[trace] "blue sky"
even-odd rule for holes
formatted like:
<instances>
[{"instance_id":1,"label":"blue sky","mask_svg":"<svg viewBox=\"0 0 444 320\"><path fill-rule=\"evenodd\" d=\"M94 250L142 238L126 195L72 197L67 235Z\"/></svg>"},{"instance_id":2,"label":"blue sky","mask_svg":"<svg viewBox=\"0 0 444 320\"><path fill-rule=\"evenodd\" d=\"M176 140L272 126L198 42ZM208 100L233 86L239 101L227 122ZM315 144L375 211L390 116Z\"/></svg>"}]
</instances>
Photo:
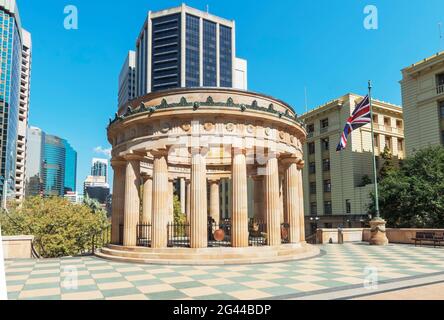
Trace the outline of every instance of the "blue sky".
<instances>
[{"instance_id":1,"label":"blue sky","mask_svg":"<svg viewBox=\"0 0 444 320\"><path fill-rule=\"evenodd\" d=\"M249 89L269 94L288 102L300 113L304 111L304 86L307 87L309 109L349 92L365 94L368 78L373 80L375 98L401 104L400 85L401 69L444 49L444 42L439 39L438 22L444 22L444 0L316 0L277 0L273 1L251 0L189 0L187 4L202 10L208 5L211 13L236 21L237 35L237 55L249 61ZM42 0L38 1L18 0L23 27L29 30L33 37L33 59L30 124L42 128L45 132L66 138L78 152L78 191L82 190L83 179L89 174L91 159L102 154L93 152L96 147L109 148L106 136L106 126L117 107L117 78L127 51L134 48L135 40L148 12L179 5L183 1L165 0L127 0L123 2L100 0ZM79 30L64 30L63 23L65 17L63 10L66 5L75 5L79 11ZM371 4L378 8L379 30L366 30L363 25L365 6Z\"/></svg>"}]
</instances>

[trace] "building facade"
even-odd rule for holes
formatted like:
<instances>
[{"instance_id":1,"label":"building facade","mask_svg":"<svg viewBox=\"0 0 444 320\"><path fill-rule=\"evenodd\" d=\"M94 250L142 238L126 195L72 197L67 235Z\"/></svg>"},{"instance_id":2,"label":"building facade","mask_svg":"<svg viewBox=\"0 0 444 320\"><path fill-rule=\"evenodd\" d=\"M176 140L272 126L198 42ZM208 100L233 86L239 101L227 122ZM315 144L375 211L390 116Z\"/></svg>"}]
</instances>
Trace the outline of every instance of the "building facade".
<instances>
[{"instance_id":1,"label":"building facade","mask_svg":"<svg viewBox=\"0 0 444 320\"><path fill-rule=\"evenodd\" d=\"M368 206L371 200L370 193L374 188L372 158L372 144L371 126L367 125L354 131L350 136L346 150L336 153L336 147L339 142L346 120L352 114L356 105L363 97L355 94L348 94L306 113L301 117L307 126L307 142L304 147L304 155L306 166L303 173L304 181L304 200L307 234L312 234L318 227L329 228L335 228L339 226L350 227L359 227L368 220ZM396 159L402 160L405 156L404 125L401 107L373 99L375 153L378 158L378 168L383 164L380 155L387 146L396 164Z\"/></svg>"},{"instance_id":2,"label":"building facade","mask_svg":"<svg viewBox=\"0 0 444 320\"><path fill-rule=\"evenodd\" d=\"M67 140L61 138L53 135L48 135L40 129L35 127L30 127L28 131L28 152L26 158L27 165L26 170L26 196L35 196L39 195L48 196L63 196L68 192L72 192L76 190L77 167L77 153L72 147Z\"/></svg>"},{"instance_id":3,"label":"building facade","mask_svg":"<svg viewBox=\"0 0 444 320\"><path fill-rule=\"evenodd\" d=\"M247 64L245 60L236 58L235 35L235 22L184 5L156 12L149 12L147 18L137 39L135 56L136 64L136 97L152 92L174 88L187 87L233 87L246 90L247 86Z\"/></svg>"},{"instance_id":4,"label":"building facade","mask_svg":"<svg viewBox=\"0 0 444 320\"><path fill-rule=\"evenodd\" d=\"M8 1L4 0L0 2L0 66L1 70L0 87L0 153L1 157L0 168L0 195L3 200L5 196L10 199L15 198L16 184L16 165L18 128L20 99L22 52L23 45L21 23L18 8L15 1Z\"/></svg>"},{"instance_id":5,"label":"building facade","mask_svg":"<svg viewBox=\"0 0 444 320\"><path fill-rule=\"evenodd\" d=\"M40 128L30 126L27 131L27 151L26 158L25 187L25 196L34 196L38 195L43 194L43 180L41 168L42 164L42 155L43 153L42 146L43 148L42 141L44 133Z\"/></svg>"},{"instance_id":6,"label":"building facade","mask_svg":"<svg viewBox=\"0 0 444 320\"><path fill-rule=\"evenodd\" d=\"M88 176L84 182L84 197L88 196L89 198L97 200L100 204L105 205L109 199L110 193L110 188L108 182L107 184L106 176Z\"/></svg>"},{"instance_id":7,"label":"building facade","mask_svg":"<svg viewBox=\"0 0 444 320\"><path fill-rule=\"evenodd\" d=\"M119 108L125 105L129 101L130 101L136 97L136 65L135 56L137 54L133 51L129 51L128 55L123 65L119 76L118 91L118 104Z\"/></svg>"},{"instance_id":8,"label":"building facade","mask_svg":"<svg viewBox=\"0 0 444 320\"><path fill-rule=\"evenodd\" d=\"M429 58L425 59L402 70L403 78L401 82L403 104L406 133L405 131L407 156L413 155L415 151L428 146L444 145L444 51Z\"/></svg>"},{"instance_id":9,"label":"building facade","mask_svg":"<svg viewBox=\"0 0 444 320\"><path fill-rule=\"evenodd\" d=\"M30 84L31 77L32 55L32 43L31 34L23 28L22 31L22 56L21 65L20 88L19 115L17 145L15 187L16 199L19 201L23 200L25 193L25 183L27 143L27 135L29 112L30 93L31 83Z\"/></svg>"},{"instance_id":10,"label":"building facade","mask_svg":"<svg viewBox=\"0 0 444 320\"><path fill-rule=\"evenodd\" d=\"M91 171L91 176L98 177L105 177L105 182L108 182L108 159L105 159L93 158L92 162Z\"/></svg>"}]
</instances>

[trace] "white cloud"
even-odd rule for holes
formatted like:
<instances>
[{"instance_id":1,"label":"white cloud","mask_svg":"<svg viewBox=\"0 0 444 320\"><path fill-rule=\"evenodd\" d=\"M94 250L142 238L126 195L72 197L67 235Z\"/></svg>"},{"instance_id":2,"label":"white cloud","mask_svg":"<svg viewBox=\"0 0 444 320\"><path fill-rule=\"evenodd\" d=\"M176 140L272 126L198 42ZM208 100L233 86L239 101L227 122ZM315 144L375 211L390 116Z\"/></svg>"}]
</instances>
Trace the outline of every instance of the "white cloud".
<instances>
[{"instance_id":1,"label":"white cloud","mask_svg":"<svg viewBox=\"0 0 444 320\"><path fill-rule=\"evenodd\" d=\"M113 149L109 148L108 149L101 147L103 146L99 146L95 148L94 147L94 152L97 154L99 154L107 156L109 158L111 158L111 150Z\"/></svg>"}]
</instances>

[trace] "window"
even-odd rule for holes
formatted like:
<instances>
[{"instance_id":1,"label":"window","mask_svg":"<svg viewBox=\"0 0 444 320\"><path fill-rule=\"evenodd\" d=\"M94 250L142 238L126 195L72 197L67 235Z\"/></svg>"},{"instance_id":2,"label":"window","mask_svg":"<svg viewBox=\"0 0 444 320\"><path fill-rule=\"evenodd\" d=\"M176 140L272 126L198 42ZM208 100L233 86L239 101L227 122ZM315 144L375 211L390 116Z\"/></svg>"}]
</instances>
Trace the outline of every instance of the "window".
<instances>
[{"instance_id":1,"label":"window","mask_svg":"<svg viewBox=\"0 0 444 320\"><path fill-rule=\"evenodd\" d=\"M374 114L376 115L373 115L373 121L376 125L378 122L378 115Z\"/></svg>"},{"instance_id":2,"label":"window","mask_svg":"<svg viewBox=\"0 0 444 320\"><path fill-rule=\"evenodd\" d=\"M310 213L312 216L316 216L317 214L317 206L316 202L312 202L310 205Z\"/></svg>"},{"instance_id":3,"label":"window","mask_svg":"<svg viewBox=\"0 0 444 320\"><path fill-rule=\"evenodd\" d=\"M310 155L315 154L315 145L313 142L308 144L309 153Z\"/></svg>"},{"instance_id":4,"label":"window","mask_svg":"<svg viewBox=\"0 0 444 320\"><path fill-rule=\"evenodd\" d=\"M403 124L402 120L397 120L396 123L396 125L398 129L402 129L403 128Z\"/></svg>"},{"instance_id":5,"label":"window","mask_svg":"<svg viewBox=\"0 0 444 320\"><path fill-rule=\"evenodd\" d=\"M324 159L323 162L323 171L326 172L330 171L330 159Z\"/></svg>"},{"instance_id":6,"label":"window","mask_svg":"<svg viewBox=\"0 0 444 320\"><path fill-rule=\"evenodd\" d=\"M321 127L322 129L330 127L329 126L329 120L328 118L326 119L321 120L320 125L321 123Z\"/></svg>"},{"instance_id":7,"label":"window","mask_svg":"<svg viewBox=\"0 0 444 320\"><path fill-rule=\"evenodd\" d=\"M444 85L444 73L440 74L438 74L437 77L437 87L442 86Z\"/></svg>"},{"instance_id":8,"label":"window","mask_svg":"<svg viewBox=\"0 0 444 320\"><path fill-rule=\"evenodd\" d=\"M403 139L398 139L398 151L404 151L404 146Z\"/></svg>"},{"instance_id":9,"label":"window","mask_svg":"<svg viewBox=\"0 0 444 320\"><path fill-rule=\"evenodd\" d=\"M392 150L392 139L390 137L386 137L385 140L385 144L387 149L388 148L390 150Z\"/></svg>"},{"instance_id":10,"label":"window","mask_svg":"<svg viewBox=\"0 0 444 320\"><path fill-rule=\"evenodd\" d=\"M347 214L351 214L351 200L346 200L346 212Z\"/></svg>"},{"instance_id":11,"label":"window","mask_svg":"<svg viewBox=\"0 0 444 320\"><path fill-rule=\"evenodd\" d=\"M324 138L326 139L321 139L321 143L323 151L329 151L329 138Z\"/></svg>"},{"instance_id":12,"label":"window","mask_svg":"<svg viewBox=\"0 0 444 320\"><path fill-rule=\"evenodd\" d=\"M314 131L314 124L311 124L307 126L307 132L309 133L313 133Z\"/></svg>"},{"instance_id":13,"label":"window","mask_svg":"<svg viewBox=\"0 0 444 320\"><path fill-rule=\"evenodd\" d=\"M331 180L325 180L324 183L324 192L326 193L330 193L331 191Z\"/></svg>"},{"instance_id":14,"label":"window","mask_svg":"<svg viewBox=\"0 0 444 320\"><path fill-rule=\"evenodd\" d=\"M380 135L376 134L374 136L374 144L376 148L379 148L380 145L379 140L379 136Z\"/></svg>"},{"instance_id":15,"label":"window","mask_svg":"<svg viewBox=\"0 0 444 320\"><path fill-rule=\"evenodd\" d=\"M444 101L440 103L440 108L439 113L440 111L440 116L443 120L444 118Z\"/></svg>"},{"instance_id":16,"label":"window","mask_svg":"<svg viewBox=\"0 0 444 320\"><path fill-rule=\"evenodd\" d=\"M324 204L324 211L325 215L331 215L332 213L332 205L330 201L326 201Z\"/></svg>"},{"instance_id":17,"label":"window","mask_svg":"<svg viewBox=\"0 0 444 320\"><path fill-rule=\"evenodd\" d=\"M386 127L390 127L391 125L391 123L390 118L386 117L384 117L384 126Z\"/></svg>"},{"instance_id":18,"label":"window","mask_svg":"<svg viewBox=\"0 0 444 320\"><path fill-rule=\"evenodd\" d=\"M317 163L313 162L309 164L309 173L311 174L315 174L316 172L316 164Z\"/></svg>"},{"instance_id":19,"label":"window","mask_svg":"<svg viewBox=\"0 0 444 320\"><path fill-rule=\"evenodd\" d=\"M310 185L310 194L314 195L315 193L316 195L316 182L311 182Z\"/></svg>"}]
</instances>

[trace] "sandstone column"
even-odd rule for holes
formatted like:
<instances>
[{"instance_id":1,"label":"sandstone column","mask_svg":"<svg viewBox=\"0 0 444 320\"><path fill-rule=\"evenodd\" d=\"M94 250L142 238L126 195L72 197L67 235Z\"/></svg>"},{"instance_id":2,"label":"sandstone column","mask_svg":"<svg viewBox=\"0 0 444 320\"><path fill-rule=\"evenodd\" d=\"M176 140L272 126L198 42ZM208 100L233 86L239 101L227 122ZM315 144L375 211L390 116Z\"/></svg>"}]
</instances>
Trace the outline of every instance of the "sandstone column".
<instances>
[{"instance_id":1,"label":"sandstone column","mask_svg":"<svg viewBox=\"0 0 444 320\"><path fill-rule=\"evenodd\" d=\"M126 157L127 162L125 180L125 194L124 217L124 231L123 246L137 246L137 226L139 222L140 214L140 201L139 197L140 177L140 156L130 155Z\"/></svg>"},{"instance_id":2,"label":"sandstone column","mask_svg":"<svg viewBox=\"0 0 444 320\"><path fill-rule=\"evenodd\" d=\"M233 207L232 212L232 247L249 247L248 222L248 204L247 181L247 175L246 158L244 150L234 150L232 169L232 181L233 185L232 190Z\"/></svg>"},{"instance_id":3,"label":"sandstone column","mask_svg":"<svg viewBox=\"0 0 444 320\"><path fill-rule=\"evenodd\" d=\"M142 217L141 222L144 224L149 224L151 223L152 215L152 199L153 185L153 181L151 176L144 176L143 192L142 205Z\"/></svg>"},{"instance_id":4,"label":"sandstone column","mask_svg":"<svg viewBox=\"0 0 444 320\"><path fill-rule=\"evenodd\" d=\"M146 239L150 239L151 231L151 227L148 226L151 224L152 214L152 191L153 181L151 176L144 176L143 192L142 199L142 217L141 222L143 225L142 232L141 236Z\"/></svg>"},{"instance_id":5,"label":"sandstone column","mask_svg":"<svg viewBox=\"0 0 444 320\"><path fill-rule=\"evenodd\" d=\"M304 205L303 184L302 170L305 166L305 162L301 160L298 164L297 169L297 176L298 198L298 205L299 203L298 210L299 219L300 235L300 241L304 243L306 242L305 235L305 222Z\"/></svg>"},{"instance_id":6,"label":"sandstone column","mask_svg":"<svg viewBox=\"0 0 444 320\"><path fill-rule=\"evenodd\" d=\"M125 168L126 162L122 161L112 161L112 165L114 172L113 186L112 205L112 234L111 239L112 243L117 245L121 244L121 239L123 238L123 234L120 234L121 230L119 225L123 225L124 221L124 204L125 182Z\"/></svg>"},{"instance_id":7,"label":"sandstone column","mask_svg":"<svg viewBox=\"0 0 444 320\"><path fill-rule=\"evenodd\" d=\"M196 148L192 150L191 159L191 203L190 226L191 228L190 233L190 242L191 248L206 248L208 245L207 225L208 221L207 216L207 191L206 168L206 162L205 157L201 148Z\"/></svg>"},{"instance_id":8,"label":"sandstone column","mask_svg":"<svg viewBox=\"0 0 444 320\"><path fill-rule=\"evenodd\" d=\"M264 201L264 177L262 176L255 176L254 178L253 176L254 184L254 218L259 221L265 223L266 218L265 214Z\"/></svg>"},{"instance_id":9,"label":"sandstone column","mask_svg":"<svg viewBox=\"0 0 444 320\"><path fill-rule=\"evenodd\" d=\"M181 209L181 213L184 214L186 213L186 183L184 178L181 178L180 181L180 197Z\"/></svg>"},{"instance_id":10,"label":"sandstone column","mask_svg":"<svg viewBox=\"0 0 444 320\"><path fill-rule=\"evenodd\" d=\"M191 207L191 184L190 180L186 180L186 209L187 223L191 222L190 221Z\"/></svg>"},{"instance_id":11,"label":"sandstone column","mask_svg":"<svg viewBox=\"0 0 444 320\"><path fill-rule=\"evenodd\" d=\"M154 156L153 171L153 188L152 211L152 248L163 248L167 247L167 229L169 209L168 208L167 202L169 198L168 193L169 190L168 185L168 172L167 157L168 151L164 149L152 151Z\"/></svg>"},{"instance_id":12,"label":"sandstone column","mask_svg":"<svg viewBox=\"0 0 444 320\"><path fill-rule=\"evenodd\" d=\"M217 225L219 225L220 221L220 191L219 180L211 180L210 183L210 215L214 220Z\"/></svg>"},{"instance_id":13,"label":"sandstone column","mask_svg":"<svg viewBox=\"0 0 444 320\"><path fill-rule=\"evenodd\" d=\"M289 157L285 159L284 158L283 162L285 166L285 174L284 178L285 196L286 222L290 225L289 234L289 239L290 243L298 243L301 241L300 228L300 199L298 183L298 169L297 164L299 159L295 157Z\"/></svg>"},{"instance_id":14,"label":"sandstone column","mask_svg":"<svg viewBox=\"0 0 444 320\"><path fill-rule=\"evenodd\" d=\"M281 224L285 222L285 218L284 203L284 178L283 176L279 176L279 200L280 218L280 222Z\"/></svg>"},{"instance_id":15,"label":"sandstone column","mask_svg":"<svg viewBox=\"0 0 444 320\"><path fill-rule=\"evenodd\" d=\"M173 179L169 179L168 188L168 193L169 197L168 206L169 210L168 215L168 223L173 224L174 222L174 181Z\"/></svg>"},{"instance_id":16,"label":"sandstone column","mask_svg":"<svg viewBox=\"0 0 444 320\"><path fill-rule=\"evenodd\" d=\"M280 217L279 194L279 181L278 160L276 156L272 156L267 162L266 166L265 187L265 202L267 222L267 237L269 246L276 246L281 245L280 224Z\"/></svg>"}]
</instances>

